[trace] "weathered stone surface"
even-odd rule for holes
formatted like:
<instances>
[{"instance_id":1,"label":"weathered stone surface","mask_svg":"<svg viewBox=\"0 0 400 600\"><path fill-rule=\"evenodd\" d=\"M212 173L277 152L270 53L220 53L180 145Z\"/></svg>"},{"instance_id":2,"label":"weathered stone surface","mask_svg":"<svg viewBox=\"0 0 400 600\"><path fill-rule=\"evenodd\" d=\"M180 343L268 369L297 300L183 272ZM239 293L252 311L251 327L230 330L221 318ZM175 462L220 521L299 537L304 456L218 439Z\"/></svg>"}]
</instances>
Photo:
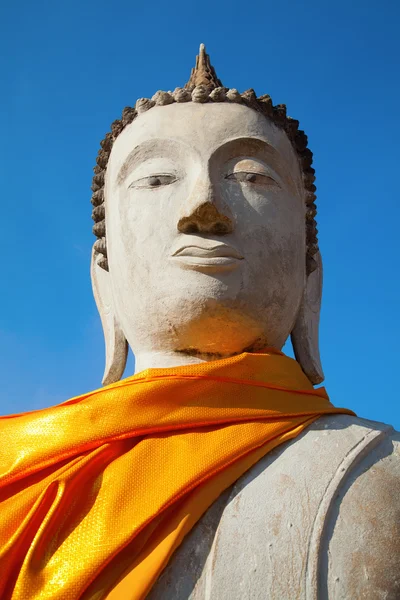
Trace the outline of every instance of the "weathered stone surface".
<instances>
[{"instance_id":1,"label":"weathered stone surface","mask_svg":"<svg viewBox=\"0 0 400 600\"><path fill-rule=\"evenodd\" d=\"M285 105L273 106L269 95L257 99L252 89L243 94L221 87L203 49L188 87L155 94L152 99L139 99L135 109L126 108L102 143L93 178L94 232L98 237L92 257L92 282L106 341L106 364L104 384L119 380L124 371L129 344L135 354L137 371L199 362L272 346L280 349L290 334L298 363L314 384L323 380L318 337L322 284L322 262L317 243L314 173L307 137L293 118L287 116ZM295 600L395 599L400 597L400 483L400 438L387 426L343 415L320 418L297 439L272 451L217 500L183 542L148 597L152 600L243 600L250 599Z\"/></svg>"},{"instance_id":2,"label":"weathered stone surface","mask_svg":"<svg viewBox=\"0 0 400 600\"><path fill-rule=\"evenodd\" d=\"M299 600L398 599L400 595L400 435L387 425L343 415L321 417L298 438L275 449L250 470L212 506L184 541L148 596L149 600L255 600Z\"/></svg>"}]
</instances>

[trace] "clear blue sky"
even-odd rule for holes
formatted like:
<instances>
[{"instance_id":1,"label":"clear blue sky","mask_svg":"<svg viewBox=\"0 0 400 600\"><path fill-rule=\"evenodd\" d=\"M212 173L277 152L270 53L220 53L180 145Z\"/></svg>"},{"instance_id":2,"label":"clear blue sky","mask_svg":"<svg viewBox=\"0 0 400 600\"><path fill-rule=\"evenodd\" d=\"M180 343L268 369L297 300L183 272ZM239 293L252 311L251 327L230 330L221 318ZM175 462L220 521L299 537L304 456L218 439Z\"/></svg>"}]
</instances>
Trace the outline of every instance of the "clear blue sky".
<instances>
[{"instance_id":1,"label":"clear blue sky","mask_svg":"<svg viewBox=\"0 0 400 600\"><path fill-rule=\"evenodd\" d=\"M103 339L90 285L89 261L92 242L90 192L92 169L100 140L125 106L160 89L168 90L186 83L200 42L204 42L223 84L243 90L253 86L258 94L270 93L275 103L284 103L308 134L317 172L320 242L326 271L320 344L328 389L334 404L348 406L364 417L390 422L400 429L399 356L399 192L400 4L395 0L284 1L222 2L137 2L93 0L61 2L4 2L0 14L2 138L0 164L2 207L1 233L0 390L0 413L18 412L54 404L99 386L103 369Z\"/></svg>"}]
</instances>

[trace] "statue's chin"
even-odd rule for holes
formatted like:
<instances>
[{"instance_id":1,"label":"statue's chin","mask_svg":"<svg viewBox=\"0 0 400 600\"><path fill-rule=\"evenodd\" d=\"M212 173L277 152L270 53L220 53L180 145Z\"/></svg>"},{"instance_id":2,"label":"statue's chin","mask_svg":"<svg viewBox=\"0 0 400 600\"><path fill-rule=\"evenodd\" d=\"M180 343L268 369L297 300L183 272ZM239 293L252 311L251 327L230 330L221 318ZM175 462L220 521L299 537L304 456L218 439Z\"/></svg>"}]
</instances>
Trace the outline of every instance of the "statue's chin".
<instances>
[{"instance_id":1,"label":"statue's chin","mask_svg":"<svg viewBox=\"0 0 400 600\"><path fill-rule=\"evenodd\" d=\"M244 351L255 352L269 346L280 348L289 334L293 319L285 316L280 303L266 308L253 297L253 302L217 301L213 298L202 298L192 302L187 297L176 302L158 302L156 308L154 303L145 310L137 310L121 323L125 336L135 355L139 353L176 353L201 359L210 360L220 357L236 355Z\"/></svg>"},{"instance_id":2,"label":"statue's chin","mask_svg":"<svg viewBox=\"0 0 400 600\"><path fill-rule=\"evenodd\" d=\"M196 317L175 325L178 336L178 343L175 348L176 352L211 360L218 357L235 355L246 350L259 349L267 345L266 335L262 330L262 324L260 320L233 308L219 306L204 312Z\"/></svg>"}]
</instances>

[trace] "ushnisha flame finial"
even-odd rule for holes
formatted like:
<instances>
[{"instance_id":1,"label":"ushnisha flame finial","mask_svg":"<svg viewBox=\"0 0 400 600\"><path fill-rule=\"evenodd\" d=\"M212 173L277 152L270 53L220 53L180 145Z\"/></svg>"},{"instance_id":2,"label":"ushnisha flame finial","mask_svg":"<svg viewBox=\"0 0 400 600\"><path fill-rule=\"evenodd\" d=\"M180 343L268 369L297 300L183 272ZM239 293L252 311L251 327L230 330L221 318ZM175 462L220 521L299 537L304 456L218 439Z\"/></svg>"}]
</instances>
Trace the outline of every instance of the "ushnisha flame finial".
<instances>
[{"instance_id":1,"label":"ushnisha flame finial","mask_svg":"<svg viewBox=\"0 0 400 600\"><path fill-rule=\"evenodd\" d=\"M186 89L191 90L200 85L207 87L209 89L213 89L223 87L221 82L217 76L214 68L211 64L209 55L206 52L204 43L200 44L199 54L196 58L196 66L192 69L189 81L185 86Z\"/></svg>"}]
</instances>

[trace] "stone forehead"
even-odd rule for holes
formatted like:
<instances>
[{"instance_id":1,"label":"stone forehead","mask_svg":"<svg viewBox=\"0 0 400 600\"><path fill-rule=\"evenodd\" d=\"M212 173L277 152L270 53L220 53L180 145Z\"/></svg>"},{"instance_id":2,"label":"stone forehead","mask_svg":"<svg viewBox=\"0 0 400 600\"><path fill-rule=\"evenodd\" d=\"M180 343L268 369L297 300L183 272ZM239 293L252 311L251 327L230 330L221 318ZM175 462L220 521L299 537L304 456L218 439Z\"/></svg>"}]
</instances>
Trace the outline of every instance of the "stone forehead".
<instances>
[{"instance_id":1,"label":"stone forehead","mask_svg":"<svg viewBox=\"0 0 400 600\"><path fill-rule=\"evenodd\" d=\"M207 128L207 135L212 135L212 130L216 130L220 136L220 130L226 129L226 134L239 135L245 130L246 134L257 135L261 133L276 145L284 139L288 141L284 132L269 121L259 112L252 110L244 104L222 103L204 103L200 104L192 102L182 104L175 103L167 106L155 106L152 110L138 115L131 124L127 125L122 133L115 142L114 146L118 145L127 132L134 129L138 136L142 131L145 136L158 137L174 137L176 133L181 137L185 135L185 129L190 130L189 136L193 134L193 130Z\"/></svg>"},{"instance_id":2,"label":"stone forehead","mask_svg":"<svg viewBox=\"0 0 400 600\"><path fill-rule=\"evenodd\" d=\"M230 141L240 138L247 138L265 141L273 150L277 152L288 169L299 177L300 171L296 154L284 131L276 126L259 113L243 105L225 104L196 104L191 102L186 104L174 104L163 107L156 107L149 111L139 115L118 137L114 144L110 155L108 172L111 166L113 171L116 162L119 166L133 149L148 141L155 140L164 142L167 149L172 140L187 146L190 154L192 148L197 152L204 152L209 155L214 152L222 145Z\"/></svg>"}]
</instances>

